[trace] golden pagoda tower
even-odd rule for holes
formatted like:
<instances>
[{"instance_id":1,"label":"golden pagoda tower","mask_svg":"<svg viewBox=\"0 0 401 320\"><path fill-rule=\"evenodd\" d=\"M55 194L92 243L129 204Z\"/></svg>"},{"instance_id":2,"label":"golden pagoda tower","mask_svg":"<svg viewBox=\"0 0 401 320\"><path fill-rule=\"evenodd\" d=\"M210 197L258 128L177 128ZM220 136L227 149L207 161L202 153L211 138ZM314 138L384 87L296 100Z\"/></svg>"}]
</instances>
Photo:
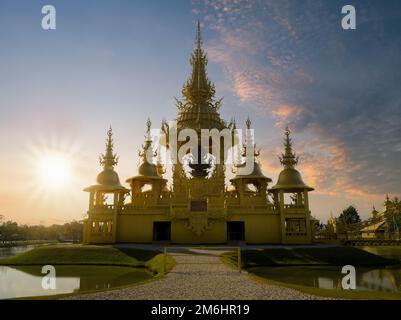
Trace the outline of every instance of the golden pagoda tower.
<instances>
[{"instance_id":1,"label":"golden pagoda tower","mask_svg":"<svg viewBox=\"0 0 401 320\"><path fill-rule=\"evenodd\" d=\"M141 159L141 163L139 166L137 175L126 180L126 182L130 184L131 188L131 205L135 205L142 204L144 199L146 199L145 203L148 205L156 205L162 193L162 189L167 181L167 180L163 178L159 167L154 162L154 158L157 154L153 149L152 138L150 133L151 127L151 122L148 118L147 125L147 131L145 137L145 141L142 146L142 150L138 154Z\"/></svg>"},{"instance_id":2,"label":"golden pagoda tower","mask_svg":"<svg viewBox=\"0 0 401 320\"><path fill-rule=\"evenodd\" d=\"M299 157L292 151L292 142L288 126L285 131L284 144L284 153L280 156L280 161L284 168L280 173L276 185L272 187L269 191L273 194L275 206L279 213L281 218L281 223L282 243L305 243L311 241L311 228L308 192L315 190L304 183L300 173L295 167L298 163Z\"/></svg>"},{"instance_id":3,"label":"golden pagoda tower","mask_svg":"<svg viewBox=\"0 0 401 320\"><path fill-rule=\"evenodd\" d=\"M121 185L118 174L114 171L114 167L118 162L118 157L113 152L113 145L112 130L111 126L107 134L106 149L105 153L99 157L99 162L103 169L97 176L97 184L84 189L84 191L89 192L89 205L88 216L84 223L84 232L83 241L91 243L112 243L116 242L117 214L124 204L125 195L130 191Z\"/></svg>"},{"instance_id":4,"label":"golden pagoda tower","mask_svg":"<svg viewBox=\"0 0 401 320\"><path fill-rule=\"evenodd\" d=\"M247 133L241 156L243 158L238 160L240 163L236 164L234 170L235 176L230 181L234 187L241 204L244 200L244 197L252 196L254 203L259 203L261 204L266 203L267 197L267 186L272 180L263 174L259 163L257 160L261 152L256 150L256 144L249 133L251 129L251 121L248 116L246 123ZM249 174L244 174L240 171L247 165L247 158L250 158L250 162L252 162L253 169ZM253 154L248 154L251 145L252 146Z\"/></svg>"}]
</instances>

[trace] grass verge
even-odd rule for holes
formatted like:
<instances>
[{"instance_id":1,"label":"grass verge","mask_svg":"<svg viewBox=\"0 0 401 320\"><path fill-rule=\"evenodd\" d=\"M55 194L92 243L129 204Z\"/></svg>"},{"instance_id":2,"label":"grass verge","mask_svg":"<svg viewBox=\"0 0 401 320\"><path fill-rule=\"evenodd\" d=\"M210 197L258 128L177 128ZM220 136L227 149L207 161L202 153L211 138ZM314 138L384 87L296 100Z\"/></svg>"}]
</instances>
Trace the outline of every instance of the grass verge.
<instances>
[{"instance_id":1,"label":"grass verge","mask_svg":"<svg viewBox=\"0 0 401 320\"><path fill-rule=\"evenodd\" d=\"M354 247L340 246L335 246L331 247L283 247L264 249L244 250L241 254L242 267L277 266L297 266L308 265L321 266L325 265L338 266L350 265L359 266L381 266L396 265L400 263L399 260L383 257ZM229 262L237 266L237 257L236 253L228 253L222 258Z\"/></svg>"},{"instance_id":2,"label":"grass verge","mask_svg":"<svg viewBox=\"0 0 401 320\"><path fill-rule=\"evenodd\" d=\"M141 283L141 284L159 279L164 275L163 271L168 272L174 267L175 263L174 259L170 256L164 257L164 254L156 251L128 248L120 248L108 246L71 245L65 246L50 245L52 246L38 247L31 250L6 259L0 259L0 265L20 267L36 266L41 265L69 266L72 268L79 266L101 266L120 267L143 268L150 272L153 276L151 279L111 288L109 290L114 290L132 286ZM109 291L106 288L99 290L92 290L78 291L73 293L47 296L33 297L25 297L20 299L57 299L70 296L92 293L100 291ZM163 266L165 262L165 270ZM67 269L64 273L68 273Z\"/></svg>"},{"instance_id":3,"label":"grass verge","mask_svg":"<svg viewBox=\"0 0 401 320\"><path fill-rule=\"evenodd\" d=\"M120 248L109 246L92 246L78 245L62 246L53 245L49 246L39 247L6 259L0 259L0 265L20 266L27 265L80 265L117 266L142 267L147 268L155 273L161 273L163 265L163 254L156 251L128 248ZM166 262L166 270L170 270L174 263L172 257L167 257Z\"/></svg>"}]
</instances>

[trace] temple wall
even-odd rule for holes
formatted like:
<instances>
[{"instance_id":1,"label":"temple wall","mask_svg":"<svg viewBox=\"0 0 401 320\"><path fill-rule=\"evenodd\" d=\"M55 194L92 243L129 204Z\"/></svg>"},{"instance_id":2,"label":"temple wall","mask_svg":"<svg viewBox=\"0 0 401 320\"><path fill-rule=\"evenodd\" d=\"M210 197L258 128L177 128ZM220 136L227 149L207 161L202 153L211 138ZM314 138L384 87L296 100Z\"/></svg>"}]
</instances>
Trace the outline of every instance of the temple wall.
<instances>
[{"instance_id":1,"label":"temple wall","mask_svg":"<svg viewBox=\"0 0 401 320\"><path fill-rule=\"evenodd\" d=\"M245 224L245 241L250 244L255 243L281 243L281 236L280 217L276 214L237 214L230 216L230 221L243 221ZM124 214L118 216L117 231L117 242L126 242L149 243L153 241L153 225L154 221L169 221L166 215L160 214L155 214L146 213L142 214ZM207 244L223 244L227 243L227 222L220 220L214 220L207 229L199 234L189 228L186 220L173 220L171 223L171 243L178 243Z\"/></svg>"},{"instance_id":2,"label":"temple wall","mask_svg":"<svg viewBox=\"0 0 401 320\"><path fill-rule=\"evenodd\" d=\"M277 214L255 214L248 213L244 214L238 214L230 216L230 221L245 221L245 240L248 244L267 243L281 243L281 235L280 216Z\"/></svg>"},{"instance_id":3,"label":"temple wall","mask_svg":"<svg viewBox=\"0 0 401 320\"><path fill-rule=\"evenodd\" d=\"M169 221L166 215L162 214L153 214L148 212L143 214L122 214L118 215L117 230L117 242L151 243L153 240L153 221Z\"/></svg>"},{"instance_id":4,"label":"temple wall","mask_svg":"<svg viewBox=\"0 0 401 320\"><path fill-rule=\"evenodd\" d=\"M172 230L171 239L173 243L182 243L205 244L222 244L227 242L227 227L225 221L215 221L211 223L210 228L206 230L200 235L195 234L192 230L188 229L186 221L177 220L172 222Z\"/></svg>"}]
</instances>

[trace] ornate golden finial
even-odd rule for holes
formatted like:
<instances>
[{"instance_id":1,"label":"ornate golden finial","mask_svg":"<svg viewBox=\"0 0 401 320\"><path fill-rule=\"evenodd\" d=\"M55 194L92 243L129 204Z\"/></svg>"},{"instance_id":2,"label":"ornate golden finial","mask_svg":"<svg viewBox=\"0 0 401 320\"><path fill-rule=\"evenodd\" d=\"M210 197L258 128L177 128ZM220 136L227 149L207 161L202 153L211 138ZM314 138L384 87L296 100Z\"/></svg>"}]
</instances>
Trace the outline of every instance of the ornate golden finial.
<instances>
[{"instance_id":1,"label":"ornate golden finial","mask_svg":"<svg viewBox=\"0 0 401 320\"><path fill-rule=\"evenodd\" d=\"M151 132L151 123L152 125L150 118L148 118L146 124L146 133L144 137L145 137L145 143L149 142L149 141L151 142L152 141Z\"/></svg>"},{"instance_id":2,"label":"ornate golden finial","mask_svg":"<svg viewBox=\"0 0 401 320\"><path fill-rule=\"evenodd\" d=\"M156 163L158 175L161 176L166 173L166 170L163 164L163 162L161 158L161 151L159 146L159 151L157 153L157 159Z\"/></svg>"},{"instance_id":3,"label":"ornate golden finial","mask_svg":"<svg viewBox=\"0 0 401 320\"><path fill-rule=\"evenodd\" d=\"M280 157L280 161L282 164L286 169L290 168L294 168L298 163L299 157L293 152L292 147L292 141L290 136L291 132L287 125L285 130L285 134L284 143L285 151Z\"/></svg>"},{"instance_id":4,"label":"ornate golden finial","mask_svg":"<svg viewBox=\"0 0 401 320\"><path fill-rule=\"evenodd\" d=\"M196 41L196 45L197 49L201 50L202 43L201 32L200 22L198 19L197 24Z\"/></svg>"},{"instance_id":5,"label":"ornate golden finial","mask_svg":"<svg viewBox=\"0 0 401 320\"><path fill-rule=\"evenodd\" d=\"M149 135L151 128L151 123L152 125L150 118L148 118L146 123L147 127L147 132Z\"/></svg>"},{"instance_id":6,"label":"ornate golden finial","mask_svg":"<svg viewBox=\"0 0 401 320\"><path fill-rule=\"evenodd\" d=\"M251 121L248 115L246 122L246 126L249 131L251 128Z\"/></svg>"},{"instance_id":7,"label":"ornate golden finial","mask_svg":"<svg viewBox=\"0 0 401 320\"><path fill-rule=\"evenodd\" d=\"M106 148L106 149L105 153L100 155L99 157L99 161L100 165L104 167L104 169L113 169L114 165L118 164L118 157L114 154L113 153L113 147L114 145L112 135L112 128L111 125L107 133Z\"/></svg>"},{"instance_id":8,"label":"ornate golden finial","mask_svg":"<svg viewBox=\"0 0 401 320\"><path fill-rule=\"evenodd\" d=\"M197 24L196 39L196 47L194 53L192 54L190 62L192 67L192 72L191 76L183 88L182 93L187 103L190 103L194 105L211 104L213 100L215 93L215 88L214 86L207 77L206 68L207 63L208 63L206 55L202 49L202 41L200 27L200 23L198 20Z\"/></svg>"},{"instance_id":9,"label":"ornate golden finial","mask_svg":"<svg viewBox=\"0 0 401 320\"><path fill-rule=\"evenodd\" d=\"M157 155L156 154L153 150L152 145L151 126L151 121L149 117L146 123L147 128L145 137L145 141L143 145L142 146L142 150L137 154L144 159L142 161L152 163L153 161L153 157Z\"/></svg>"},{"instance_id":10,"label":"ornate golden finial","mask_svg":"<svg viewBox=\"0 0 401 320\"><path fill-rule=\"evenodd\" d=\"M246 122L245 122L247 130L246 129L245 136L245 143L243 143L243 145L242 150L243 148L242 155L244 157L254 156L254 161L256 161L256 156L257 158L260 154L260 150L256 150L256 145L254 142L254 137L252 131L250 131L251 129L251 124L252 124L249 116L248 115ZM253 155L247 154L247 151L249 147L250 149L253 145Z\"/></svg>"}]
</instances>

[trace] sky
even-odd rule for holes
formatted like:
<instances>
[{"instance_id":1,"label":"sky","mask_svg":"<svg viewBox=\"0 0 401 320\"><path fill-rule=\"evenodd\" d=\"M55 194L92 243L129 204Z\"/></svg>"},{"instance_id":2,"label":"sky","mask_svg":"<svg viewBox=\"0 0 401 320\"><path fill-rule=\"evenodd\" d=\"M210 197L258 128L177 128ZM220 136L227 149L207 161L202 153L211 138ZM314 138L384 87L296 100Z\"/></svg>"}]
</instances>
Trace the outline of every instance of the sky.
<instances>
[{"instance_id":1,"label":"sky","mask_svg":"<svg viewBox=\"0 0 401 320\"><path fill-rule=\"evenodd\" d=\"M254 0L133 1L125 0L50 0L44 1L0 0L0 214L19 223L50 225L83 218L88 205L88 196L82 189L93 184L100 169L97 156L104 151L107 128L113 127L116 152L120 160L116 169L122 181L135 174L139 159L137 155L146 127L146 119L150 117L154 127L159 127L162 118L173 119L177 114L174 97L180 98L182 86L190 74L189 57L194 48L195 24L199 18L202 26L203 43L209 59L208 76L215 84L218 98L223 96L222 117L229 121L233 116L241 127L249 114L252 121L264 173L275 181L281 169L278 157L282 150L283 129L288 125L292 131L295 150L300 156L299 168L305 181L315 188L310 201L312 214L325 223L331 212L337 216L347 205L355 205L363 218L368 217L373 205L380 209L387 194L400 197L401 156L401 3L396 0L339 1L335 0ZM50 154L61 154L67 159L70 172L68 183L62 188L55 188L43 165ZM357 30L341 29L341 7L350 3L356 7ZM49 3L56 8L57 29L44 31L41 27L41 8Z\"/></svg>"}]
</instances>

